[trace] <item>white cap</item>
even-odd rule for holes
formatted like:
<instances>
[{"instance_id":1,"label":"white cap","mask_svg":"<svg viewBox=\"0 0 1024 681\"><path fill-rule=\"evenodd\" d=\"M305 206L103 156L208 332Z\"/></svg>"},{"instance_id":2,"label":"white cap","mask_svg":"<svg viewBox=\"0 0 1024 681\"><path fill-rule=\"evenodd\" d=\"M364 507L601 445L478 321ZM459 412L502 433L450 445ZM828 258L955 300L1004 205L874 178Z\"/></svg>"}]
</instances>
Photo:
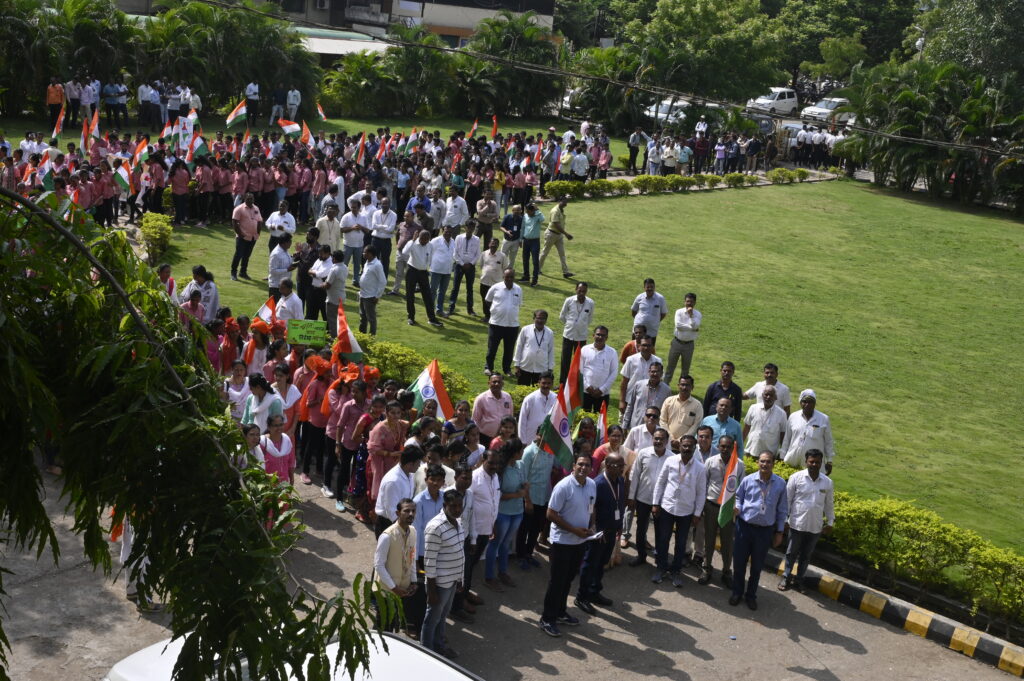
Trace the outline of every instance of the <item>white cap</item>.
<instances>
[{"instance_id":1,"label":"white cap","mask_svg":"<svg viewBox=\"0 0 1024 681\"><path fill-rule=\"evenodd\" d=\"M800 394L799 401L801 402L808 398L816 402L816 394L814 390L810 389L804 389Z\"/></svg>"}]
</instances>

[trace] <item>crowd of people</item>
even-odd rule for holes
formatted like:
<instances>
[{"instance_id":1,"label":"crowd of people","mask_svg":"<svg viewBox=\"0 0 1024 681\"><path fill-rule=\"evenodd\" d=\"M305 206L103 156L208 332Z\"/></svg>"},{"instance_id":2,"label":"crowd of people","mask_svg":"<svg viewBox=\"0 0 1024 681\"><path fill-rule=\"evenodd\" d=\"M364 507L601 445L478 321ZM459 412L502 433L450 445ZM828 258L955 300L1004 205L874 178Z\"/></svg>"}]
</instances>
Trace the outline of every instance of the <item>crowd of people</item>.
<instances>
[{"instance_id":1,"label":"crowd of people","mask_svg":"<svg viewBox=\"0 0 1024 681\"><path fill-rule=\"evenodd\" d=\"M471 623L485 599L472 587L480 561L489 599L517 586L510 565L526 572L543 567L537 556L546 552L550 576L537 623L551 637L580 622L567 608L572 585L579 581L573 604L584 614L612 606L603 572L634 547L633 568L655 558L651 581L683 587L685 566L700 567L699 585L712 582L716 541L720 542L721 579L730 592L729 602L756 609L759 577L769 545L779 546L787 531L786 570L778 589L799 589L816 539L833 524L831 471L835 454L830 424L811 389L800 391L797 410L775 364L764 364L764 379L744 391L733 380L735 365L726 361L699 401L689 369L704 321L693 292L673 311L650 277L629 307L634 321L631 341L617 353L584 281L578 281L558 312L562 336L556 385L555 338L548 310L534 309L529 325L518 324L529 286L535 286L551 249L558 251L563 278L574 278L565 258L567 198L558 198L545 217L534 200L551 178L581 181L603 176L610 164L607 136L587 121L578 130L490 135L420 133L318 134L304 141L275 131L252 137L217 132L206 156L185 156L179 139L111 135L94 139L86 156L74 147L52 157L54 192L67 195L102 222L116 220L121 204L110 178L146 150L146 162L134 164L124 207L133 220L141 210L163 211L162 190L171 187L176 222L230 222L237 240L230 277L247 278L255 245L267 231L269 310L251 318L223 307L213 275L199 264L180 293L169 264L156 271L186 326L203 324L210 333L197 335L222 382L221 391L248 444L248 462L265 467L283 485L316 484L338 510L375 529L374 577L404 600L407 632L432 649L453 658L445 620ZM413 393L369 366L341 362L331 348L287 343L288 320L325 318L333 337L349 281L359 297L360 331L377 334L376 303L405 289L407 322L416 325L418 294L431 326L455 313L462 292L467 315L476 316L476 296L488 331L484 367L489 387L471 402L459 401L446 415L437 400ZM542 436L544 423L569 378L578 382L583 409L603 416L579 420L569 453L558 457ZM4 155L3 185L31 191L44 188L39 167L48 145L29 132L18 148ZM638 132L629 140L633 163L636 134L646 141L646 164L658 163L659 173L701 170L706 159L674 152L676 141ZM516 409L504 381L535 387ZM802 470L785 482L771 472L778 459ZM619 424L605 423L616 380ZM245 89L252 117L259 110L258 85ZM743 458L757 459L758 473L744 476ZM179 107L185 86L167 83L159 92L178 91ZM659 341L668 351L666 363L656 354Z\"/></svg>"}]
</instances>

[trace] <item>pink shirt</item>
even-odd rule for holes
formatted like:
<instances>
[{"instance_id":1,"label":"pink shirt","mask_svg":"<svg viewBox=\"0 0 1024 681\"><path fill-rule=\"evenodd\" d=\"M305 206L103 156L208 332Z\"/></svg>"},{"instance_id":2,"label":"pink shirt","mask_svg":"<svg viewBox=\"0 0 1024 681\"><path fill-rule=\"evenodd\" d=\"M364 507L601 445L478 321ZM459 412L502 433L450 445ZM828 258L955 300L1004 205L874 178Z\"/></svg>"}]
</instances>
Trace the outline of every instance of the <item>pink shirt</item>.
<instances>
[{"instance_id":1,"label":"pink shirt","mask_svg":"<svg viewBox=\"0 0 1024 681\"><path fill-rule=\"evenodd\" d=\"M250 207L243 202L233 209L232 215L232 219L238 221L239 225L239 230L243 238L247 241L255 240L258 236L257 224L262 220L260 212L255 203Z\"/></svg>"},{"instance_id":2,"label":"pink shirt","mask_svg":"<svg viewBox=\"0 0 1024 681\"><path fill-rule=\"evenodd\" d=\"M248 191L257 194L263 191L263 171L260 167L250 168L247 174L247 187Z\"/></svg>"},{"instance_id":3,"label":"pink shirt","mask_svg":"<svg viewBox=\"0 0 1024 681\"><path fill-rule=\"evenodd\" d=\"M214 191L214 170L207 167L199 166L196 171L196 176L199 192L204 193L209 193Z\"/></svg>"},{"instance_id":4,"label":"pink shirt","mask_svg":"<svg viewBox=\"0 0 1024 681\"><path fill-rule=\"evenodd\" d=\"M274 191L276 184L273 170L262 169L262 192L270 192Z\"/></svg>"},{"instance_id":5,"label":"pink shirt","mask_svg":"<svg viewBox=\"0 0 1024 681\"><path fill-rule=\"evenodd\" d=\"M336 425L337 431L341 436L341 443L344 448L353 451L358 450L359 442L353 438L355 429L360 419L363 415L368 413L371 405L371 400L367 399L361 404L351 399L341 407L339 419Z\"/></svg>"},{"instance_id":6,"label":"pink shirt","mask_svg":"<svg viewBox=\"0 0 1024 681\"><path fill-rule=\"evenodd\" d=\"M249 189L249 174L243 171L235 171L232 181L231 190L232 194L242 194Z\"/></svg>"},{"instance_id":7,"label":"pink shirt","mask_svg":"<svg viewBox=\"0 0 1024 681\"><path fill-rule=\"evenodd\" d=\"M327 173L322 170L318 170L314 173L313 177L311 190L313 194L318 196L326 193Z\"/></svg>"},{"instance_id":8,"label":"pink shirt","mask_svg":"<svg viewBox=\"0 0 1024 681\"><path fill-rule=\"evenodd\" d=\"M327 437L337 442L338 438L338 426L343 408L348 402L352 401L352 397L350 393L342 393L336 390L331 390L328 394L328 402L330 409L330 414L327 419L326 432Z\"/></svg>"},{"instance_id":9,"label":"pink shirt","mask_svg":"<svg viewBox=\"0 0 1024 681\"><path fill-rule=\"evenodd\" d=\"M166 186L166 170L158 163L153 163L150 167L151 182L153 186L161 188Z\"/></svg>"},{"instance_id":10,"label":"pink shirt","mask_svg":"<svg viewBox=\"0 0 1024 681\"><path fill-rule=\"evenodd\" d=\"M171 175L170 181L172 193L176 195L182 195L188 193L188 186L191 176L188 170L184 168L180 168Z\"/></svg>"},{"instance_id":11,"label":"pink shirt","mask_svg":"<svg viewBox=\"0 0 1024 681\"><path fill-rule=\"evenodd\" d=\"M301 176L299 184L299 191L305 192L311 190L313 182L313 170L302 166L301 171Z\"/></svg>"},{"instance_id":12,"label":"pink shirt","mask_svg":"<svg viewBox=\"0 0 1024 681\"><path fill-rule=\"evenodd\" d=\"M306 403L308 407L309 421L312 425L318 428L326 428L328 417L322 414L320 407L328 387L326 380L314 380L309 387L306 399Z\"/></svg>"},{"instance_id":13,"label":"pink shirt","mask_svg":"<svg viewBox=\"0 0 1024 681\"><path fill-rule=\"evenodd\" d=\"M502 391L499 397L495 397L489 389L479 395L474 401L472 419L478 427L481 433L489 438L494 437L498 432L501 420L504 416L513 416L512 400L509 393Z\"/></svg>"}]
</instances>

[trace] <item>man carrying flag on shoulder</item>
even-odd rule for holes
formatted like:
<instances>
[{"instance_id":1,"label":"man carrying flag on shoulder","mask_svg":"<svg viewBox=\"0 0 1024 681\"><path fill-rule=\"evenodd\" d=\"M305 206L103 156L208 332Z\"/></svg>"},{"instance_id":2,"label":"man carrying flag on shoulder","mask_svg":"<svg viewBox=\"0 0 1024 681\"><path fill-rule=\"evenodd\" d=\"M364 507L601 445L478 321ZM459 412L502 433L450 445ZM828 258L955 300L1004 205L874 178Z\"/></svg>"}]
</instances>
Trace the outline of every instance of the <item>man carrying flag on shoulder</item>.
<instances>
[{"instance_id":1,"label":"man carrying flag on shoulder","mask_svg":"<svg viewBox=\"0 0 1024 681\"><path fill-rule=\"evenodd\" d=\"M712 561L715 552L716 538L720 539L720 551L723 565L721 578L723 585L732 586L732 553L734 524L733 513L735 492L744 473L743 461L738 457L734 439L730 436L722 435L717 444L717 453L707 459L705 463L707 474L707 492L704 510L702 515L704 555L702 573L698 581L702 585L710 583L713 574ZM695 546L695 556L700 553L701 546Z\"/></svg>"}]
</instances>

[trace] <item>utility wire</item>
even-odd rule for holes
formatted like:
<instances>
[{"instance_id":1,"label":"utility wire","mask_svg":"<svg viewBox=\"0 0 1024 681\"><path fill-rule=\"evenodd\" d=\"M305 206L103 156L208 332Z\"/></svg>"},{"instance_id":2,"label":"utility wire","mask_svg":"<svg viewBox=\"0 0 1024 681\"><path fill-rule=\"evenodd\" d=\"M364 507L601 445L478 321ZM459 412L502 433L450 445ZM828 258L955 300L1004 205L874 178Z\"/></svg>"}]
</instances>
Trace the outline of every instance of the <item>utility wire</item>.
<instances>
[{"instance_id":1,"label":"utility wire","mask_svg":"<svg viewBox=\"0 0 1024 681\"><path fill-rule=\"evenodd\" d=\"M713 104L724 109L744 109L746 105L680 91L656 85L618 79L516 60L474 51L466 48L455 48L444 45L431 45L406 41L390 36L379 36L356 28L334 26L300 18L278 17L249 6L218 0L195 0L206 4L228 10L237 10L287 20L292 23L327 30L344 30L366 36L380 42L397 47L420 49L456 54L461 54L477 59L536 74L601 82L668 98L682 99ZM1024 161L1024 154L1004 150L993 147L902 135L853 124L844 124L847 130L868 135L927 147L974 152ZM785 116L775 113L755 111L758 116L780 121L786 120Z\"/></svg>"}]
</instances>

